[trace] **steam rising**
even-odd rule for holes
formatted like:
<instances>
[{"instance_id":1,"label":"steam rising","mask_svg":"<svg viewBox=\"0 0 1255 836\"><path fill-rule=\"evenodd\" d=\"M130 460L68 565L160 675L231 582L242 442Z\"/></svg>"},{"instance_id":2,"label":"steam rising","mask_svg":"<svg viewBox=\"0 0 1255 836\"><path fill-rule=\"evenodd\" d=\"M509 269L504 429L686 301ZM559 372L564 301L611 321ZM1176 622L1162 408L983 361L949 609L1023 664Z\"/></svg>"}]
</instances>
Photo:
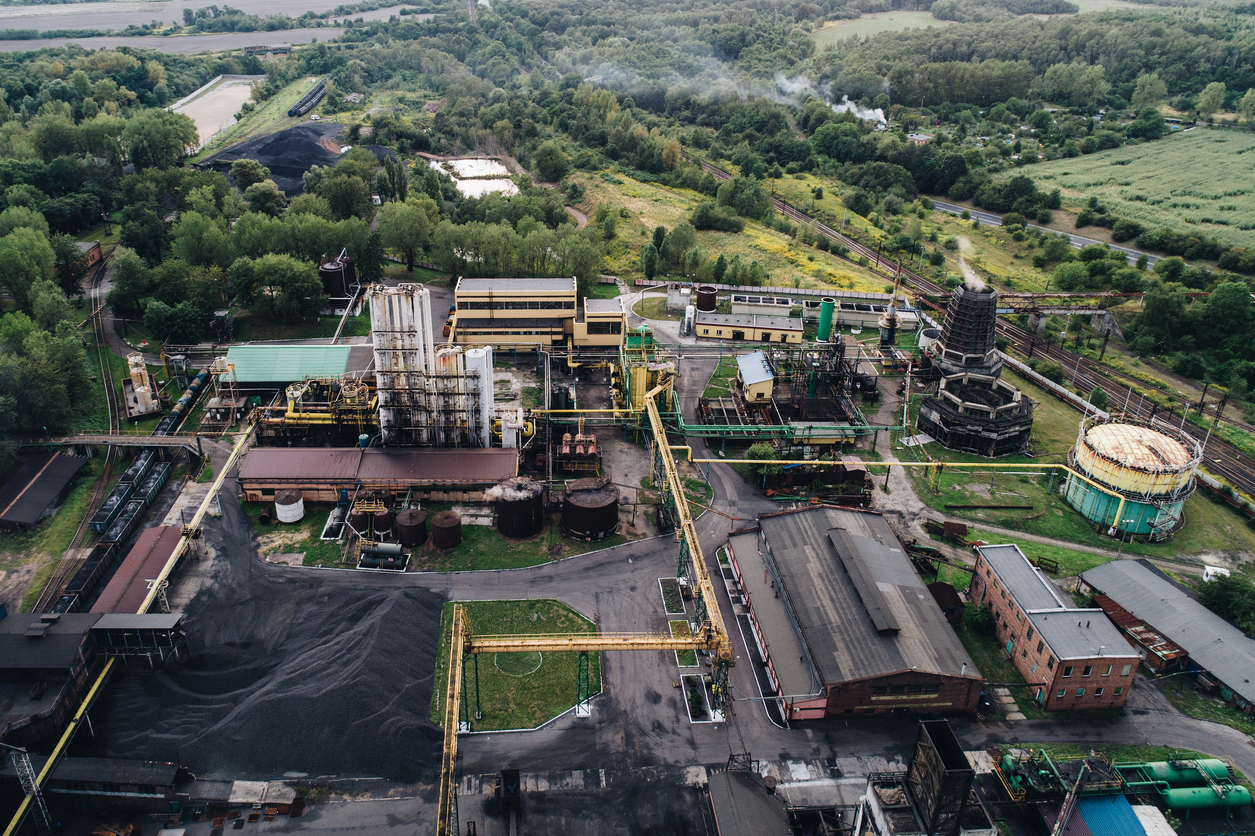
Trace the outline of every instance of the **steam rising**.
<instances>
[{"instance_id":1,"label":"steam rising","mask_svg":"<svg viewBox=\"0 0 1255 836\"><path fill-rule=\"evenodd\" d=\"M985 281L969 266L961 255L958 262L961 273L964 278L964 284L970 289L978 291L984 290L987 286Z\"/></svg>"},{"instance_id":2,"label":"steam rising","mask_svg":"<svg viewBox=\"0 0 1255 836\"><path fill-rule=\"evenodd\" d=\"M883 110L879 108L871 109L861 107L855 103L851 102L847 96L843 96L841 104L835 104L831 105L833 112L842 113L848 112L865 121L875 121L880 124L887 124L887 120Z\"/></svg>"},{"instance_id":3,"label":"steam rising","mask_svg":"<svg viewBox=\"0 0 1255 836\"><path fill-rule=\"evenodd\" d=\"M484 501L493 502L501 501L512 502L530 499L538 495L542 489L539 483L529 478L523 477L515 477L490 488L484 492Z\"/></svg>"}]
</instances>

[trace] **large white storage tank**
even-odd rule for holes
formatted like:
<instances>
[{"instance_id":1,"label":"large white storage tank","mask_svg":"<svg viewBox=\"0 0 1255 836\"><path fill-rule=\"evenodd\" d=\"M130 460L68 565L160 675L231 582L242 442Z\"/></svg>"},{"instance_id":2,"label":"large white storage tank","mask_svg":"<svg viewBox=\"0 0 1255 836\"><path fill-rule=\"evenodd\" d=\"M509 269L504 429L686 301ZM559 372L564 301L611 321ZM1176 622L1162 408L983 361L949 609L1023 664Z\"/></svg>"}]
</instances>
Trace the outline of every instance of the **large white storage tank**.
<instances>
[{"instance_id":1,"label":"large white storage tank","mask_svg":"<svg viewBox=\"0 0 1255 836\"><path fill-rule=\"evenodd\" d=\"M303 495L300 490L288 489L276 493L275 504L276 517L279 522L289 524L298 522L303 519L304 513Z\"/></svg>"}]
</instances>

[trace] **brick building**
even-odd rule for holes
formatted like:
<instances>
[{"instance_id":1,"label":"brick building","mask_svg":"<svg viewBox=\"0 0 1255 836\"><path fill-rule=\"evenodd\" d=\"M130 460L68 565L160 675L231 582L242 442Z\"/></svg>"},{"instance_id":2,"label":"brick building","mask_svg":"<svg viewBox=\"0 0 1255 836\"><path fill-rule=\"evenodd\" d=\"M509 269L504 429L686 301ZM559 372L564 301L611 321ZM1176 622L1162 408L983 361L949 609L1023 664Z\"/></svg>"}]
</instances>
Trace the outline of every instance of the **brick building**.
<instances>
[{"instance_id":1,"label":"brick building","mask_svg":"<svg viewBox=\"0 0 1255 836\"><path fill-rule=\"evenodd\" d=\"M1138 655L1101 609L1084 609L1073 606L1014 544L978 547L975 571L969 594L973 604L988 604L995 618L997 639L1032 689L1039 707L1048 710L1115 708L1123 706L1138 666Z\"/></svg>"},{"instance_id":2,"label":"brick building","mask_svg":"<svg viewBox=\"0 0 1255 836\"><path fill-rule=\"evenodd\" d=\"M950 715L975 712L985 681L931 594L913 569L900 543L880 513L824 505L760 517L759 531L734 534L729 541L732 569L749 603L738 617L762 679L767 681L784 718L792 720L854 715Z\"/></svg>"}]
</instances>

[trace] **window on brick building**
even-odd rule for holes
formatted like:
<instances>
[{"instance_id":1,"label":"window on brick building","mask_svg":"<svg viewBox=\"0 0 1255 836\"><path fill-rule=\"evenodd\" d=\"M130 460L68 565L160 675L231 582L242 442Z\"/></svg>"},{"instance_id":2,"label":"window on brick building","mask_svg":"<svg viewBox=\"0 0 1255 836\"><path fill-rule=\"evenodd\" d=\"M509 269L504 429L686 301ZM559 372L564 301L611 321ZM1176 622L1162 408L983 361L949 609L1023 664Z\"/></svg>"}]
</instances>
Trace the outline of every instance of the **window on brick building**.
<instances>
[{"instance_id":1,"label":"window on brick building","mask_svg":"<svg viewBox=\"0 0 1255 836\"><path fill-rule=\"evenodd\" d=\"M1061 699L1066 696L1066 692L1064 689L1060 689L1057 693L1056 698Z\"/></svg>"},{"instance_id":2,"label":"window on brick building","mask_svg":"<svg viewBox=\"0 0 1255 836\"><path fill-rule=\"evenodd\" d=\"M1036 653L1040 654L1044 648L1044 642L1039 640L1036 649Z\"/></svg>"},{"instance_id":3,"label":"window on brick building","mask_svg":"<svg viewBox=\"0 0 1255 836\"><path fill-rule=\"evenodd\" d=\"M1006 600L1006 592L1007 591L1003 590L1001 592L1001 596L1004 601Z\"/></svg>"},{"instance_id":4,"label":"window on brick building","mask_svg":"<svg viewBox=\"0 0 1255 836\"><path fill-rule=\"evenodd\" d=\"M1110 675L1113 669L1113 666L1107 665L1102 675L1105 677Z\"/></svg>"},{"instance_id":5,"label":"window on brick building","mask_svg":"<svg viewBox=\"0 0 1255 836\"><path fill-rule=\"evenodd\" d=\"M913 685L908 687L907 692L910 695L918 695L922 693L922 686L918 685Z\"/></svg>"},{"instance_id":6,"label":"window on brick building","mask_svg":"<svg viewBox=\"0 0 1255 836\"><path fill-rule=\"evenodd\" d=\"M889 693L892 695L900 695L904 693L904 686L898 685L900 686L890 686Z\"/></svg>"},{"instance_id":7,"label":"window on brick building","mask_svg":"<svg viewBox=\"0 0 1255 836\"><path fill-rule=\"evenodd\" d=\"M1083 667L1082 677L1088 677L1092 674L1093 667L1092 665L1087 665Z\"/></svg>"},{"instance_id":8,"label":"window on brick building","mask_svg":"<svg viewBox=\"0 0 1255 836\"><path fill-rule=\"evenodd\" d=\"M934 695L939 694L939 685L934 684L923 686L923 694Z\"/></svg>"},{"instance_id":9,"label":"window on brick building","mask_svg":"<svg viewBox=\"0 0 1255 836\"><path fill-rule=\"evenodd\" d=\"M872 691L873 695L885 695L887 692L887 686L873 686Z\"/></svg>"},{"instance_id":10,"label":"window on brick building","mask_svg":"<svg viewBox=\"0 0 1255 836\"><path fill-rule=\"evenodd\" d=\"M1117 687L1114 691L1114 695L1117 696L1121 695L1123 691L1123 687Z\"/></svg>"},{"instance_id":11,"label":"window on brick building","mask_svg":"<svg viewBox=\"0 0 1255 836\"><path fill-rule=\"evenodd\" d=\"M1021 621L1022 619L1022 615L1020 611L1015 611L1015 617L1017 621Z\"/></svg>"},{"instance_id":12,"label":"window on brick building","mask_svg":"<svg viewBox=\"0 0 1255 836\"><path fill-rule=\"evenodd\" d=\"M1026 635L1026 640L1031 641L1035 633L1034 629L1030 627Z\"/></svg>"},{"instance_id":13,"label":"window on brick building","mask_svg":"<svg viewBox=\"0 0 1255 836\"><path fill-rule=\"evenodd\" d=\"M1038 669L1038 664L1034 663L1031 668L1031 673L1034 674L1036 673Z\"/></svg>"},{"instance_id":14,"label":"window on brick building","mask_svg":"<svg viewBox=\"0 0 1255 836\"><path fill-rule=\"evenodd\" d=\"M1026 650L1022 650L1021 655L1022 659L1026 659L1027 655L1027 650L1025 649Z\"/></svg>"},{"instance_id":15,"label":"window on brick building","mask_svg":"<svg viewBox=\"0 0 1255 836\"><path fill-rule=\"evenodd\" d=\"M1095 696L1102 696L1104 692L1104 688L1099 687L1095 691Z\"/></svg>"},{"instance_id":16,"label":"window on brick building","mask_svg":"<svg viewBox=\"0 0 1255 836\"><path fill-rule=\"evenodd\" d=\"M1121 676L1129 676L1131 669L1131 665L1123 665L1122 668Z\"/></svg>"},{"instance_id":17,"label":"window on brick building","mask_svg":"<svg viewBox=\"0 0 1255 836\"><path fill-rule=\"evenodd\" d=\"M1076 697L1080 697L1084 696L1085 692L1085 688L1078 688L1076 691Z\"/></svg>"},{"instance_id":18,"label":"window on brick building","mask_svg":"<svg viewBox=\"0 0 1255 836\"><path fill-rule=\"evenodd\" d=\"M1053 670L1055 663L1055 659L1052 655L1048 657L1047 665L1048 669Z\"/></svg>"},{"instance_id":19,"label":"window on brick building","mask_svg":"<svg viewBox=\"0 0 1255 836\"><path fill-rule=\"evenodd\" d=\"M1072 676L1073 668L1072 666L1067 666L1064 668L1063 677L1068 678Z\"/></svg>"}]
</instances>

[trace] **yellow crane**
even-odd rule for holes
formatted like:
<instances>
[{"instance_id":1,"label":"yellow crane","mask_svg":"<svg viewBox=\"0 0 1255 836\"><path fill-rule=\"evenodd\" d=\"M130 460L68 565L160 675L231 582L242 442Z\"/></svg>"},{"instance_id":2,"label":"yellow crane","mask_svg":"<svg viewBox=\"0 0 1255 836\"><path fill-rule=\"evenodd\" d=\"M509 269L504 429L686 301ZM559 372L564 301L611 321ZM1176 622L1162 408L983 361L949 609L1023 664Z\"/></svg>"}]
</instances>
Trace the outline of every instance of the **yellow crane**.
<instances>
[{"instance_id":1,"label":"yellow crane","mask_svg":"<svg viewBox=\"0 0 1255 836\"><path fill-rule=\"evenodd\" d=\"M668 388L670 374L665 374L644 399L655 441L655 459L666 477L660 488L674 500L681 565L690 567L696 582L696 618L698 628L691 637L644 633L562 634L512 636L474 635L463 608L455 604L450 631L450 660L445 694L444 737L438 807L437 836L458 836L456 787L457 735L461 727L460 708L470 716L465 696L465 657L486 653L521 652L566 652L702 650L712 655L712 692L716 708L728 710L728 669L733 663L732 648L692 519L672 450L688 447L670 445L655 398Z\"/></svg>"}]
</instances>

